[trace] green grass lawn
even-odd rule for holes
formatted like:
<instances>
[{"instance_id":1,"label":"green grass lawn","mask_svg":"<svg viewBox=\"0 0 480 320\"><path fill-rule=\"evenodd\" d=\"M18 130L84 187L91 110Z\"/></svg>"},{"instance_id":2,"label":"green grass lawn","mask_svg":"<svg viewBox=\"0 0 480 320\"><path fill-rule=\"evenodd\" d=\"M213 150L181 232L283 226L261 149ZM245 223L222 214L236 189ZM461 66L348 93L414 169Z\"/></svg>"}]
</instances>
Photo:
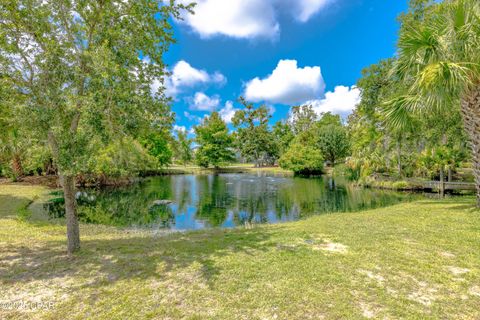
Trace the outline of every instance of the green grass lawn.
<instances>
[{"instance_id":1,"label":"green grass lawn","mask_svg":"<svg viewBox=\"0 0 480 320\"><path fill-rule=\"evenodd\" d=\"M232 230L218 230L160 235L146 232L127 231L105 226L81 225L82 251L69 260L65 253L65 229L62 225L30 220L26 222L15 218L15 211L43 192L40 188L0 186L0 304L14 301L53 302L53 309L36 311L0 309L0 319L257 319L480 319L480 212L473 209L473 198L440 201L426 200L358 213L332 214L313 217L299 222Z\"/></svg>"}]
</instances>

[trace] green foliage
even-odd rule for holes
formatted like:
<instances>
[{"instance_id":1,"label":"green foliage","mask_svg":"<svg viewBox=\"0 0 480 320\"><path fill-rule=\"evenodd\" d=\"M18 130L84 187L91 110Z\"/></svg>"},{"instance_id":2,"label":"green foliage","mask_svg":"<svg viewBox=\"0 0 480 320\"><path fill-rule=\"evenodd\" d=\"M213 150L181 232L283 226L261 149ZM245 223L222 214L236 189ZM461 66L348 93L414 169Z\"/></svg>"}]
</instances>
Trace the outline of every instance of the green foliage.
<instances>
[{"instance_id":1,"label":"green foliage","mask_svg":"<svg viewBox=\"0 0 480 320\"><path fill-rule=\"evenodd\" d=\"M478 21L480 14L480 2L473 0L457 0L423 6L421 12L421 18L413 19L406 19L402 25L399 42L399 57L395 66L395 74L402 79L414 79L402 107L412 111L424 109L450 108L452 104L457 104L460 97L471 84L478 79L480 70L478 64L480 56L477 49L480 39L480 32L478 28Z\"/></svg>"},{"instance_id":2,"label":"green foliage","mask_svg":"<svg viewBox=\"0 0 480 320\"><path fill-rule=\"evenodd\" d=\"M233 161L235 158L234 152L232 151L233 143L233 138L229 133L226 124L217 112L213 112L210 116L205 118L202 123L194 128L196 135L195 141L198 145L195 157L197 164L205 168L211 165L217 168L222 164Z\"/></svg>"},{"instance_id":3,"label":"green foliage","mask_svg":"<svg viewBox=\"0 0 480 320\"><path fill-rule=\"evenodd\" d=\"M243 108L237 111L231 121L236 129L236 137L235 141L236 147L247 161L254 161L257 166L262 166L266 164L273 165L277 159L278 151L278 146L275 142L274 137L268 126L268 122L271 117L267 108L264 104L255 109L253 104L249 103L241 96L239 100Z\"/></svg>"},{"instance_id":4,"label":"green foliage","mask_svg":"<svg viewBox=\"0 0 480 320\"><path fill-rule=\"evenodd\" d=\"M306 144L296 139L291 145L287 151L283 154L279 161L280 166L284 169L290 170L297 174L305 175L314 174L319 174L323 172L323 162L324 160L320 151L314 145L310 144Z\"/></svg>"},{"instance_id":5,"label":"green foliage","mask_svg":"<svg viewBox=\"0 0 480 320\"><path fill-rule=\"evenodd\" d=\"M446 146L438 146L433 148L429 148L423 151L420 155L418 159L418 173L423 176L430 178L433 178L437 176L440 170L449 169L453 171L460 166L462 162L466 157L465 152L466 151L453 148L453 149Z\"/></svg>"},{"instance_id":6,"label":"green foliage","mask_svg":"<svg viewBox=\"0 0 480 320\"><path fill-rule=\"evenodd\" d=\"M179 130L176 133L176 139L174 142L174 155L175 159L179 161L184 165L185 165L193 160L193 155L191 147L192 141L192 139L188 138L187 134L185 131Z\"/></svg>"},{"instance_id":7,"label":"green foliage","mask_svg":"<svg viewBox=\"0 0 480 320\"><path fill-rule=\"evenodd\" d=\"M276 142L279 155L280 156L284 154L287 150L295 136L289 123L284 121L277 121L273 127L273 134Z\"/></svg>"},{"instance_id":8,"label":"green foliage","mask_svg":"<svg viewBox=\"0 0 480 320\"><path fill-rule=\"evenodd\" d=\"M385 60L362 70L362 78L358 81L357 85L362 92L361 101L352 114L348 117L348 123L349 135L352 142L352 153L354 157L365 159L376 150L381 148L385 141L384 134L383 123L381 117L381 104L384 99L390 95L391 90L390 79L388 75L393 63L393 60Z\"/></svg>"},{"instance_id":9,"label":"green foliage","mask_svg":"<svg viewBox=\"0 0 480 320\"><path fill-rule=\"evenodd\" d=\"M170 20L172 15L178 18L182 9L191 9L183 6L154 1L122 2L114 1L74 1L70 0L48 1L20 0L0 5L0 18L2 25L0 32L0 63L2 87L15 88L14 92L21 93L22 99L16 99L15 115L28 130L22 137L35 137L48 144L56 164L63 175L74 175L85 170L85 165L101 148L108 148L112 141L130 137L137 141L155 126L171 123L172 115L162 89L152 94L151 89L152 81L164 75L163 55L174 40Z\"/></svg>"},{"instance_id":10,"label":"green foliage","mask_svg":"<svg viewBox=\"0 0 480 320\"><path fill-rule=\"evenodd\" d=\"M343 159L349 155L350 147L350 143L347 134L346 130L343 126L333 123L325 125L321 125L321 122L319 122L320 127L318 129L318 145L324 159L330 162L334 166L339 161Z\"/></svg>"},{"instance_id":11,"label":"green foliage","mask_svg":"<svg viewBox=\"0 0 480 320\"><path fill-rule=\"evenodd\" d=\"M142 139L142 143L143 147L147 150L150 155L156 159L159 167L164 167L171 164L173 154L170 143L171 137L169 132L165 130L160 130L155 132L154 131L150 132Z\"/></svg>"},{"instance_id":12,"label":"green foliage","mask_svg":"<svg viewBox=\"0 0 480 320\"><path fill-rule=\"evenodd\" d=\"M51 152L47 145L38 143L32 145L25 150L23 166L26 173L31 174L45 174L48 166L52 157Z\"/></svg>"},{"instance_id":13,"label":"green foliage","mask_svg":"<svg viewBox=\"0 0 480 320\"><path fill-rule=\"evenodd\" d=\"M480 206L480 150L477 145L480 138L480 115L478 111L480 107L480 90L477 83L480 78L480 54L478 48L480 44L480 2L476 0L453 0L449 1L425 3L420 1L419 15L410 14L404 17L398 44L398 57L392 74L408 84L408 91L390 100L388 104L391 108L387 120L393 123L399 123L406 113L434 115L441 113L454 114L461 110L463 117L463 124L470 141L471 153L477 190L477 206ZM440 168L440 175L442 179L449 152L438 147L433 153L433 160ZM448 144L443 138L442 147ZM448 170L453 170L451 165Z\"/></svg>"},{"instance_id":14,"label":"green foliage","mask_svg":"<svg viewBox=\"0 0 480 320\"><path fill-rule=\"evenodd\" d=\"M322 127L331 125L341 127L342 125L342 121L340 115L336 115L331 113L332 112L326 112L321 114L320 120L316 122L316 124L318 127Z\"/></svg>"},{"instance_id":15,"label":"green foliage","mask_svg":"<svg viewBox=\"0 0 480 320\"><path fill-rule=\"evenodd\" d=\"M317 116L311 105L304 105L300 106L294 106L291 108L289 122L291 128L294 134L297 135L306 132L312 128L317 120Z\"/></svg>"},{"instance_id":16,"label":"green foliage","mask_svg":"<svg viewBox=\"0 0 480 320\"><path fill-rule=\"evenodd\" d=\"M360 109L352 120L352 136L363 136L366 144L358 148L354 145L354 156L361 156L358 150L365 149L381 149L386 156L388 166L391 141L395 141L397 148L398 175L411 175L416 173L431 178L444 169L455 170L462 162L468 158L465 128L472 141L480 139L475 128L480 120L472 110L479 108L474 101L471 107L464 103L462 111L466 122L462 123L460 100L464 99L475 87L471 85L476 82L480 75L478 46L480 42L480 30L478 24L480 13L479 1L461 0L440 2L419 0L410 2L410 11L401 17L402 24L398 46L400 55L387 66L385 63L370 68L371 73L365 74L359 85L362 89L362 102L360 107L370 106L370 110ZM373 124L371 128L376 132L376 140L367 137L360 127L369 123ZM478 152L473 148L473 161L480 164ZM354 128L356 122L361 124Z\"/></svg>"},{"instance_id":17,"label":"green foliage","mask_svg":"<svg viewBox=\"0 0 480 320\"><path fill-rule=\"evenodd\" d=\"M104 174L108 176L125 176L131 173L135 173L152 168L154 168L159 161L159 159L149 153L136 141L131 138L125 138L122 140L118 140L114 141L104 148L98 150L88 162L84 172L87 173Z\"/></svg>"},{"instance_id":18,"label":"green foliage","mask_svg":"<svg viewBox=\"0 0 480 320\"><path fill-rule=\"evenodd\" d=\"M305 105L298 107L293 107L290 116L289 123L278 122L274 128L274 132L281 151L281 157L279 163L281 167L301 174L318 173L323 170L323 160L329 161L333 165L346 157L349 153L349 140L346 128L342 124L340 116L329 113L324 113L318 121L317 116L311 106Z\"/></svg>"},{"instance_id":19,"label":"green foliage","mask_svg":"<svg viewBox=\"0 0 480 320\"><path fill-rule=\"evenodd\" d=\"M458 164L465 158L467 145L460 112L458 106L453 106L447 111L438 110L436 113L428 114L411 113L403 109L402 113L397 113L395 119L390 116L397 111L398 105L391 103L392 99L399 99L407 91L406 85L410 80L401 80L397 77L390 74L395 65L396 60L386 60L365 69L362 77L357 84L362 91L362 98L360 103L348 120L348 129L351 143L352 157L348 162L350 175L354 180L373 174L383 174L400 178L404 176L409 177L415 175L432 175L425 173L429 170L422 168L422 162L419 158L422 151L443 145L450 150L458 150L459 159Z\"/></svg>"},{"instance_id":20,"label":"green foliage","mask_svg":"<svg viewBox=\"0 0 480 320\"><path fill-rule=\"evenodd\" d=\"M11 83L2 75L0 75L0 152L0 163L3 163L3 167L0 173L10 178L14 181L23 176L25 172L23 162L25 158L25 153L28 147L32 144L33 140L26 136L26 127L22 125L22 119L17 114L18 109L23 106L24 100L21 94L16 91Z\"/></svg>"},{"instance_id":21,"label":"green foliage","mask_svg":"<svg viewBox=\"0 0 480 320\"><path fill-rule=\"evenodd\" d=\"M392 187L395 190L404 190L409 188L410 186L408 182L404 181L395 181L397 182L393 182Z\"/></svg>"},{"instance_id":22,"label":"green foliage","mask_svg":"<svg viewBox=\"0 0 480 320\"><path fill-rule=\"evenodd\" d=\"M380 189L403 191L410 190L415 190L419 187L413 183L403 180L396 181L386 180L379 180L374 177L370 176L365 176L357 180L357 184L364 187Z\"/></svg>"}]
</instances>

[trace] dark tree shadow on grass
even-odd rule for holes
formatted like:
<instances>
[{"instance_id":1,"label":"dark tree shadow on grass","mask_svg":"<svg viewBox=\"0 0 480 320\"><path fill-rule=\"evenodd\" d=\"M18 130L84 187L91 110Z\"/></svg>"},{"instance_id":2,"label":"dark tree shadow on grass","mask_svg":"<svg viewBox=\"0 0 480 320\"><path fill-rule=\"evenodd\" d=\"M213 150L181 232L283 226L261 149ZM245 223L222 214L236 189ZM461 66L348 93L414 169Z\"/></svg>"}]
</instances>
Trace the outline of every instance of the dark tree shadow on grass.
<instances>
[{"instance_id":1,"label":"dark tree shadow on grass","mask_svg":"<svg viewBox=\"0 0 480 320\"><path fill-rule=\"evenodd\" d=\"M0 282L15 284L38 280L46 280L65 277L81 278L90 280L80 284L77 288L86 287L99 287L122 280L140 279L165 280L169 273L183 270L194 264L200 264L200 274L207 284L212 285L212 281L221 271L215 262L215 258L235 253L254 254L276 245L270 241L271 232L263 228L248 230L244 229L230 230L216 230L169 235L157 237L142 236L107 240L103 239L82 240L82 250L69 259L65 252L65 243L60 241L51 241L41 245L11 247L5 252L0 246ZM92 270L97 273L92 276Z\"/></svg>"}]
</instances>

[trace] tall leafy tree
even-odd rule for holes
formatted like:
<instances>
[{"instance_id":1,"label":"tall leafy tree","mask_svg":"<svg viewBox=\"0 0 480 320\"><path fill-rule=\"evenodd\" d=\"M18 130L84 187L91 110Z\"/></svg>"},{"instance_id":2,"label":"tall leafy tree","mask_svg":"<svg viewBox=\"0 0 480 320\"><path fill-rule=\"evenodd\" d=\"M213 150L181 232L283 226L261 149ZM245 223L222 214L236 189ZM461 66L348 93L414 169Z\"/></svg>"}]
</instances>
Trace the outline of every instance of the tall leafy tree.
<instances>
[{"instance_id":1,"label":"tall leafy tree","mask_svg":"<svg viewBox=\"0 0 480 320\"><path fill-rule=\"evenodd\" d=\"M463 118L464 126L470 140L474 172L477 188L477 205L480 206L480 68L480 53L478 49L480 45L480 2L473 0L450 0L439 3L435 3L426 7L419 18L404 20L398 44L399 55L395 70L395 75L411 84L408 93L391 100L392 110L389 115L392 122L396 122L406 112L416 112L420 111L431 112L445 108L454 110L460 106Z\"/></svg>"},{"instance_id":2,"label":"tall leafy tree","mask_svg":"<svg viewBox=\"0 0 480 320\"><path fill-rule=\"evenodd\" d=\"M382 124L381 110L381 106L386 97L390 97L391 91L391 80L389 76L389 72L393 65L393 59L388 60L383 60L362 70L362 78L357 82L357 86L361 89L361 101L352 114L348 117L348 123L349 131L352 143L352 152L354 157L362 158L366 158L370 155L375 153L378 149L386 147L385 138L385 129ZM381 151L386 154L386 149Z\"/></svg>"},{"instance_id":3,"label":"tall leafy tree","mask_svg":"<svg viewBox=\"0 0 480 320\"><path fill-rule=\"evenodd\" d=\"M186 131L182 130L177 130L176 133L176 137L174 151L174 155L177 160L181 162L184 166L188 163L193 160L193 156L191 147L192 141L188 136Z\"/></svg>"},{"instance_id":4,"label":"tall leafy tree","mask_svg":"<svg viewBox=\"0 0 480 320\"><path fill-rule=\"evenodd\" d=\"M153 128L141 137L141 140L143 145L151 156L155 157L157 164L157 166L164 167L170 164L173 156L173 152L171 146L173 139L170 130L164 127L159 128Z\"/></svg>"},{"instance_id":5,"label":"tall leafy tree","mask_svg":"<svg viewBox=\"0 0 480 320\"><path fill-rule=\"evenodd\" d=\"M397 172L398 176L402 176L402 162L403 154L406 149L405 142L408 138L413 138L408 135L409 130L412 126L412 118L408 113L403 114L398 126L394 126L389 122L384 120L385 108L383 102L403 92L405 86L399 79L391 77L390 73L395 61L394 59L383 60L367 68L362 71L362 77L357 84L362 93L362 98L360 103L354 112L349 118L348 124L352 143L352 153L354 158L362 158L364 165L372 167L372 165L378 169L378 159L383 163L380 166L387 172L391 170L391 162L397 162Z\"/></svg>"},{"instance_id":6,"label":"tall leafy tree","mask_svg":"<svg viewBox=\"0 0 480 320\"><path fill-rule=\"evenodd\" d=\"M342 125L328 124L319 127L317 132L318 146L321 152L324 159L330 162L333 167L339 161L347 157L350 151L350 145L346 129Z\"/></svg>"},{"instance_id":7,"label":"tall leafy tree","mask_svg":"<svg viewBox=\"0 0 480 320\"><path fill-rule=\"evenodd\" d=\"M391 139L392 139L395 145L393 148L396 149L397 173L398 177L402 177L403 173L403 169L402 154L404 150L404 145L406 140L415 141L416 136L415 138L412 134L419 123L418 119L414 117L408 113L402 113L400 118L399 116L396 122L392 124L389 120L388 115L391 110L387 107L380 110L382 115L387 115L386 122L383 116L382 121L386 131Z\"/></svg>"},{"instance_id":8,"label":"tall leafy tree","mask_svg":"<svg viewBox=\"0 0 480 320\"><path fill-rule=\"evenodd\" d=\"M285 121L278 121L274 124L272 133L275 139L275 143L276 143L279 156L283 155L289 147L291 143L295 136L289 123Z\"/></svg>"},{"instance_id":9,"label":"tall leafy tree","mask_svg":"<svg viewBox=\"0 0 480 320\"><path fill-rule=\"evenodd\" d=\"M75 198L75 176L88 161L89 155L118 137L130 136L137 137L153 123L167 121L170 117L170 111L161 92L151 93L151 82L164 74L163 55L173 41L173 31L169 21L171 16L179 18L183 6L158 0L84 0L80 1L68 0L48 1L19 0L2 2L0 6L0 72L9 84L16 88L25 98L25 108L29 117L24 119L35 130L37 136L47 139L60 176L65 198L68 246L68 252L71 253L80 248L80 237Z\"/></svg>"},{"instance_id":10,"label":"tall leafy tree","mask_svg":"<svg viewBox=\"0 0 480 320\"><path fill-rule=\"evenodd\" d=\"M308 130L302 132L295 136L284 153L282 155L279 160L279 165L284 169L290 170L297 174L307 175L314 174L319 174L323 172L324 157L318 146L317 130L314 123Z\"/></svg>"},{"instance_id":11,"label":"tall leafy tree","mask_svg":"<svg viewBox=\"0 0 480 320\"><path fill-rule=\"evenodd\" d=\"M316 148L314 143L308 144L303 143L301 139L295 139L292 143L288 149L282 156L279 161L280 166L284 169L293 171L296 174L306 175L317 174L321 174L323 171L323 165L324 159L320 150Z\"/></svg>"},{"instance_id":12,"label":"tall leafy tree","mask_svg":"<svg viewBox=\"0 0 480 320\"><path fill-rule=\"evenodd\" d=\"M211 116L204 118L202 123L194 128L196 135L195 142L199 145L195 156L197 164L203 167L208 167L212 164L215 168L219 168L222 164L235 160L235 155L233 151L233 137L229 132L225 122L223 121L218 112L212 112Z\"/></svg>"},{"instance_id":13,"label":"tall leafy tree","mask_svg":"<svg viewBox=\"0 0 480 320\"><path fill-rule=\"evenodd\" d=\"M261 166L265 164L270 164L274 163L277 157L277 146L270 130L269 131L268 122L271 117L267 108L264 104L255 109L254 105L248 102L241 96L239 100L243 108L237 111L233 117L232 122L236 129L236 146L242 156L248 160L253 160L256 166Z\"/></svg>"},{"instance_id":14,"label":"tall leafy tree","mask_svg":"<svg viewBox=\"0 0 480 320\"><path fill-rule=\"evenodd\" d=\"M448 180L452 182L452 175L456 168L458 168L463 161L469 160L469 153L468 139L464 130L460 112L452 112L452 110L443 110L443 111L432 114L425 115L424 119L425 127L424 133L425 137L425 144L427 148L432 148L436 149L440 147L445 149L444 153L448 154L449 162L446 167L448 172Z\"/></svg>"},{"instance_id":15,"label":"tall leafy tree","mask_svg":"<svg viewBox=\"0 0 480 320\"><path fill-rule=\"evenodd\" d=\"M330 112L325 112L321 114L321 119L316 122L316 126L319 127L331 125L338 126L342 126L342 120L340 116L340 115L333 114Z\"/></svg>"},{"instance_id":16,"label":"tall leafy tree","mask_svg":"<svg viewBox=\"0 0 480 320\"><path fill-rule=\"evenodd\" d=\"M314 125L318 118L316 113L311 105L303 105L297 106L292 107L290 112L289 123L295 135L297 135L307 131Z\"/></svg>"}]
</instances>

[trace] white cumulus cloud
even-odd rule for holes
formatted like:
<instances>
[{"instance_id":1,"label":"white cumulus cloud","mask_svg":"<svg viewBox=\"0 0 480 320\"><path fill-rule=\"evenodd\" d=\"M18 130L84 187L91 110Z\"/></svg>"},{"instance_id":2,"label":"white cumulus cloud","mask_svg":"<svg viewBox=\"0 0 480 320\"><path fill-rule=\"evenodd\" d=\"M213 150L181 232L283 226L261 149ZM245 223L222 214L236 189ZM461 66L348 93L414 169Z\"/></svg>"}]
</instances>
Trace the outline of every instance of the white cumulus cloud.
<instances>
[{"instance_id":1,"label":"white cumulus cloud","mask_svg":"<svg viewBox=\"0 0 480 320\"><path fill-rule=\"evenodd\" d=\"M194 10L195 14L186 14L182 22L187 24L202 37L206 38L217 35L224 35L237 38L268 37L273 37L279 32L279 26L276 20L274 7L272 5L271 1L259 0L197 0ZM189 0L183 0L180 2L187 3L192 2Z\"/></svg>"},{"instance_id":2,"label":"white cumulus cloud","mask_svg":"<svg viewBox=\"0 0 480 320\"><path fill-rule=\"evenodd\" d=\"M232 118L234 117L235 113L238 109L234 108L233 103L232 101L227 101L225 104L225 105L219 112L220 117L224 120L227 124L232 122Z\"/></svg>"},{"instance_id":3,"label":"white cumulus cloud","mask_svg":"<svg viewBox=\"0 0 480 320\"><path fill-rule=\"evenodd\" d=\"M293 15L294 19L300 22L306 22L315 14L325 7L326 5L335 0L197 0L196 5L193 10L195 14L184 14L183 19L178 22L186 24L202 37L207 38L218 35L222 35L237 38L253 38L257 37L272 38L277 37L280 32L280 24L277 17L281 14ZM179 0L180 3L189 4L192 0Z\"/></svg>"},{"instance_id":4,"label":"white cumulus cloud","mask_svg":"<svg viewBox=\"0 0 480 320\"><path fill-rule=\"evenodd\" d=\"M329 112L342 115L346 115L352 112L352 111L359 103L361 99L361 94L360 90L355 86L347 87L349 86L336 86L333 92L326 92L325 97L322 99L312 100L305 103L311 105L317 114L321 115L320 114L325 112Z\"/></svg>"},{"instance_id":5,"label":"white cumulus cloud","mask_svg":"<svg viewBox=\"0 0 480 320\"><path fill-rule=\"evenodd\" d=\"M223 85L226 81L226 77L218 71L211 74L204 70L192 67L188 62L181 60L175 65L171 71L171 75L165 79L166 95L174 98L183 88L191 88L203 84L216 84ZM154 84L154 89L160 85L159 81Z\"/></svg>"},{"instance_id":6,"label":"white cumulus cloud","mask_svg":"<svg viewBox=\"0 0 480 320\"><path fill-rule=\"evenodd\" d=\"M327 0L296 0L295 2L297 6L297 12L296 19L302 22L305 22L309 20L312 16L318 12L328 4L333 1Z\"/></svg>"},{"instance_id":7,"label":"white cumulus cloud","mask_svg":"<svg viewBox=\"0 0 480 320\"><path fill-rule=\"evenodd\" d=\"M247 82L244 94L247 100L256 102L263 101L272 103L291 104L302 103L308 100L312 100L317 99L323 95L325 87L325 83L322 76L320 66L298 68L296 60L280 60L277 66L273 72L265 78L261 79L257 77Z\"/></svg>"},{"instance_id":8,"label":"white cumulus cloud","mask_svg":"<svg viewBox=\"0 0 480 320\"><path fill-rule=\"evenodd\" d=\"M220 103L220 96L216 95L210 97L204 93L202 92L196 92L194 96L191 100L190 107L191 110L200 111L212 111L216 109L219 105Z\"/></svg>"}]
</instances>

